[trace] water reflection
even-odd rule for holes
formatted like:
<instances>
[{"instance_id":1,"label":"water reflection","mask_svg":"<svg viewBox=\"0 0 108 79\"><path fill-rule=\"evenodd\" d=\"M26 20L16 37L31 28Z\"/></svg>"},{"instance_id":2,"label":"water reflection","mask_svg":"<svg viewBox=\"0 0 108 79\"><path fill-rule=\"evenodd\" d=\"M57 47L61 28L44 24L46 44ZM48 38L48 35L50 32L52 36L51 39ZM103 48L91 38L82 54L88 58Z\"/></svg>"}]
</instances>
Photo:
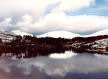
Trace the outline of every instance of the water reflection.
<instances>
[{"instance_id":1,"label":"water reflection","mask_svg":"<svg viewBox=\"0 0 108 79\"><path fill-rule=\"evenodd\" d=\"M98 77L103 78L107 77L108 79L108 72L107 74L108 68L108 56L104 55L95 54L95 55L85 53L81 54L76 54L72 52L71 51L70 54L72 56L68 56L65 54L70 52L66 52L67 53L62 54L58 54L58 55L57 59L56 56L53 54L52 54L48 56L39 56L35 58L27 59L15 59L15 57L10 58L0 59L0 79L16 79L14 78L21 79L51 79L55 79L59 77L60 78L65 78L69 77L74 78L80 77L80 78L84 79L83 77L91 78ZM71 76L70 74L71 72Z\"/></svg>"},{"instance_id":2,"label":"water reflection","mask_svg":"<svg viewBox=\"0 0 108 79\"><path fill-rule=\"evenodd\" d=\"M9 49L3 50L3 52L0 52L0 56L1 58L5 58L14 57L14 56L18 59L32 58L34 58L38 56L47 56L53 53L65 53L65 51L70 50L71 52L71 49L65 48L67 49L63 48L60 48L62 49L58 49L44 50L28 50L30 49L24 50L12 50L12 51Z\"/></svg>"},{"instance_id":3,"label":"water reflection","mask_svg":"<svg viewBox=\"0 0 108 79\"><path fill-rule=\"evenodd\" d=\"M71 52L73 51L65 51L65 53L53 53L49 55L50 58L63 59L71 58L73 56L78 54L76 53Z\"/></svg>"},{"instance_id":4,"label":"water reflection","mask_svg":"<svg viewBox=\"0 0 108 79\"><path fill-rule=\"evenodd\" d=\"M27 50L19 51L21 50L15 51L11 51L7 50L2 52L0 52L0 79L16 79L14 78L21 79L57 79L64 78L62 79L73 78L80 78L84 79L85 77L88 78L101 78L103 79L103 77L106 78L108 78L108 54L107 52L97 51L90 51L81 49L69 48L63 48L59 49L43 50L37 50L39 51L33 50Z\"/></svg>"},{"instance_id":5,"label":"water reflection","mask_svg":"<svg viewBox=\"0 0 108 79\"><path fill-rule=\"evenodd\" d=\"M108 55L108 51L94 51L96 50L92 51L84 49L74 48L75 47L71 47L67 48L61 48L57 49L56 47L56 49L44 50L31 50L33 49L29 50L30 49L24 50L15 50L17 51L8 49L6 51L6 49L1 52L0 50L0 58L10 58L15 57L17 59L34 58L40 56L48 56L51 55L49 56L54 58L55 56L57 59L57 55L59 59L62 54L62 59L64 55L64 58L70 57L75 54L78 54L85 53L85 52L89 54L94 54L92 55L96 54L103 55ZM75 53L69 53L73 51ZM67 52L68 51L70 52Z\"/></svg>"}]
</instances>

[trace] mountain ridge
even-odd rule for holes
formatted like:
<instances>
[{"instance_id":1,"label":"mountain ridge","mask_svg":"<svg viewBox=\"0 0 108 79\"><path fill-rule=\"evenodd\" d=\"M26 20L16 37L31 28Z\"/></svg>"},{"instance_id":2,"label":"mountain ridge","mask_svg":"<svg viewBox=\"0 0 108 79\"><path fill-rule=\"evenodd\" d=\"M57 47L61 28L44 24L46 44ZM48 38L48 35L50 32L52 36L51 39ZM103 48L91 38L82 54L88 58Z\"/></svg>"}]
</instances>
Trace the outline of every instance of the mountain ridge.
<instances>
[{"instance_id":1,"label":"mountain ridge","mask_svg":"<svg viewBox=\"0 0 108 79\"><path fill-rule=\"evenodd\" d=\"M97 36L104 35L108 35L108 29L103 29L105 30L98 31L92 34L88 35L81 35L79 34L66 31L54 31L45 33L41 35L38 35L38 37L49 37L60 38L58 37L65 38L71 38L69 39L76 37L88 37Z\"/></svg>"},{"instance_id":2,"label":"mountain ridge","mask_svg":"<svg viewBox=\"0 0 108 79\"><path fill-rule=\"evenodd\" d=\"M37 36L40 37L49 37L60 38L58 37L65 38L70 38L79 37L81 35L70 32L66 31L51 31L53 32L48 32L44 34Z\"/></svg>"},{"instance_id":3,"label":"mountain ridge","mask_svg":"<svg viewBox=\"0 0 108 79\"><path fill-rule=\"evenodd\" d=\"M98 31L92 34L88 35L82 35L70 32L66 31L53 31L45 33L41 35L35 35L40 38L41 37L47 37L60 38L58 37L62 38L71 39L75 37L90 37L104 35L108 35L108 29L103 29L105 30ZM25 32L18 30L14 30L12 31L0 31L0 38L6 41L7 40L13 40L11 39L15 38L16 35L22 35L20 36L29 35L33 36L33 35L26 32Z\"/></svg>"}]
</instances>

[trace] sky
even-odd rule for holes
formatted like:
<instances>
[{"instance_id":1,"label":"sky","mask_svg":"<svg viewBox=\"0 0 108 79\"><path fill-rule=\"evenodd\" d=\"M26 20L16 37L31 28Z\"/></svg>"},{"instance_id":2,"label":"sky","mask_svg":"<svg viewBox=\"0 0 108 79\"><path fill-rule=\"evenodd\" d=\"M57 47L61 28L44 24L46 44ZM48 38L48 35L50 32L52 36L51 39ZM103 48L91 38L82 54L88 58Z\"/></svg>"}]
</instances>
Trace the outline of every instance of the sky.
<instances>
[{"instance_id":1,"label":"sky","mask_svg":"<svg viewBox=\"0 0 108 79\"><path fill-rule=\"evenodd\" d=\"M100 30L107 29L108 29L108 0L0 0L0 29L2 30L6 30L13 31L18 30L24 32L35 34L40 34L52 31L69 31L75 33L84 34L84 35L93 33Z\"/></svg>"}]
</instances>

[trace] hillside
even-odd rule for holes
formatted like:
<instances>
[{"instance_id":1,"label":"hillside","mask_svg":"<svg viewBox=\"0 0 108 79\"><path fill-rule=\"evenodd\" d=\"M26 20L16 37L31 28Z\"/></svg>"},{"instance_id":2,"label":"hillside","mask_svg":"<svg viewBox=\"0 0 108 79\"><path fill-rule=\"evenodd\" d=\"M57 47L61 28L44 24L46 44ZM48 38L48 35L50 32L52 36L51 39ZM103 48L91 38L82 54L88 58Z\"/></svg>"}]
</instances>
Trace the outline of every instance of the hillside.
<instances>
[{"instance_id":1,"label":"hillside","mask_svg":"<svg viewBox=\"0 0 108 79\"><path fill-rule=\"evenodd\" d=\"M15 39L16 36L17 35L12 32L8 31L0 31L0 39L3 39L1 40L5 42L8 41L12 41L10 40Z\"/></svg>"},{"instance_id":2,"label":"hillside","mask_svg":"<svg viewBox=\"0 0 108 79\"><path fill-rule=\"evenodd\" d=\"M10 53L11 51L12 55L16 55L17 58L29 58L33 56L39 56L37 55L42 56L40 55L44 56L49 55L53 53L65 53L65 51L71 51L71 50L75 52L76 53L82 53L99 54L104 54L108 55L108 35L104 35L91 37L76 37L71 39L59 38L46 37L42 38L38 38L34 36L27 35L22 37L23 36L19 36L15 35L15 39L13 40L9 40L11 41L6 43L2 42L0 44L0 49L3 49L0 52L1 54L0 54L2 57L2 54L6 54ZM2 33L2 36L5 35L9 36L9 32L7 35L5 32L5 34Z\"/></svg>"},{"instance_id":3,"label":"hillside","mask_svg":"<svg viewBox=\"0 0 108 79\"><path fill-rule=\"evenodd\" d=\"M45 48L45 50L48 49L56 48L56 49L60 48L59 49L61 48L61 50L65 48L67 49L67 48L81 51L87 51L85 52L93 51L91 52L95 51L99 51L97 52L102 51L100 52L104 51L107 52L108 48L108 35L107 33L108 29L106 29L95 33L88 36L82 36L78 34L73 33L65 31L55 31L46 33L42 35L38 35L40 36L35 37L31 34L25 33L27 32L22 32L18 30L12 31L13 32L5 31L0 31L0 37L3 42L7 42L10 41L12 45L14 42L16 46L17 42L18 44L28 44L32 47L30 44L37 46L37 47L34 48L38 49L36 48L40 49L38 48L42 49ZM21 35L19 36L16 35ZM28 35L26 36L23 35ZM24 45L20 45L22 46Z\"/></svg>"},{"instance_id":4,"label":"hillside","mask_svg":"<svg viewBox=\"0 0 108 79\"><path fill-rule=\"evenodd\" d=\"M75 50L77 52L88 52L93 53L93 52L97 53L95 52L100 53L104 53L108 54L108 35L101 35L99 36L85 37L77 37L72 39L70 43L70 47L72 47L74 51Z\"/></svg>"},{"instance_id":5,"label":"hillside","mask_svg":"<svg viewBox=\"0 0 108 79\"><path fill-rule=\"evenodd\" d=\"M66 38L71 39L75 37L79 37L81 35L73 33L66 31L51 31L53 32L49 32L38 36L39 37L52 37L57 38L61 37L62 38Z\"/></svg>"},{"instance_id":6,"label":"hillside","mask_svg":"<svg viewBox=\"0 0 108 79\"><path fill-rule=\"evenodd\" d=\"M45 33L45 34L39 35L36 37L52 37L57 38L61 37L62 38L66 38L71 39L75 37L88 37L97 36L104 35L108 35L108 29L103 29L105 30L101 30L92 34L88 35L82 35L70 32L66 31L54 31Z\"/></svg>"},{"instance_id":7,"label":"hillside","mask_svg":"<svg viewBox=\"0 0 108 79\"><path fill-rule=\"evenodd\" d=\"M15 30L11 31L11 32L17 35L22 35L20 36L29 35L33 36L33 35L26 32L25 32L18 30Z\"/></svg>"},{"instance_id":8,"label":"hillside","mask_svg":"<svg viewBox=\"0 0 108 79\"><path fill-rule=\"evenodd\" d=\"M15 30L13 31L0 31L0 40L1 38L3 42L8 42L16 38L17 35L22 35L20 36L29 35L33 36L34 35L24 32L23 32L19 30Z\"/></svg>"},{"instance_id":9,"label":"hillside","mask_svg":"<svg viewBox=\"0 0 108 79\"><path fill-rule=\"evenodd\" d=\"M108 29L104 29L104 30L99 31L88 36L95 36L104 35L108 35Z\"/></svg>"}]
</instances>

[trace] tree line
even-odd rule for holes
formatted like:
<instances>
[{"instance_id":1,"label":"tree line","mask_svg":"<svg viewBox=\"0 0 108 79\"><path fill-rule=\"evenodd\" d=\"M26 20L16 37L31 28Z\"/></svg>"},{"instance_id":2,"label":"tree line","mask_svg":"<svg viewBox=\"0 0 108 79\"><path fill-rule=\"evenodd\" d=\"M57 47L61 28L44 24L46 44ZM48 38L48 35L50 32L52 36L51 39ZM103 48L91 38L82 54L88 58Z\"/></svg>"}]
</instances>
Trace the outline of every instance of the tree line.
<instances>
[{"instance_id":1,"label":"tree line","mask_svg":"<svg viewBox=\"0 0 108 79\"><path fill-rule=\"evenodd\" d=\"M18 35L20 36L15 36L17 37L9 42L2 42L2 39L0 39L0 56L2 56L2 54L8 55L10 52L12 56L16 55L17 58L29 58L38 56L43 55L45 56L50 54L53 53L63 53L68 50L70 50L71 52L71 50L78 53L88 52L90 52L86 50L87 48L87 46L82 45L82 47L78 48L73 47L70 45L77 42L78 43L85 42L83 43L88 43L93 42L97 40L108 38L108 35L95 36L91 37L76 37L72 39L59 38L45 37L38 38L35 36L26 35L22 37L23 36Z\"/></svg>"}]
</instances>

